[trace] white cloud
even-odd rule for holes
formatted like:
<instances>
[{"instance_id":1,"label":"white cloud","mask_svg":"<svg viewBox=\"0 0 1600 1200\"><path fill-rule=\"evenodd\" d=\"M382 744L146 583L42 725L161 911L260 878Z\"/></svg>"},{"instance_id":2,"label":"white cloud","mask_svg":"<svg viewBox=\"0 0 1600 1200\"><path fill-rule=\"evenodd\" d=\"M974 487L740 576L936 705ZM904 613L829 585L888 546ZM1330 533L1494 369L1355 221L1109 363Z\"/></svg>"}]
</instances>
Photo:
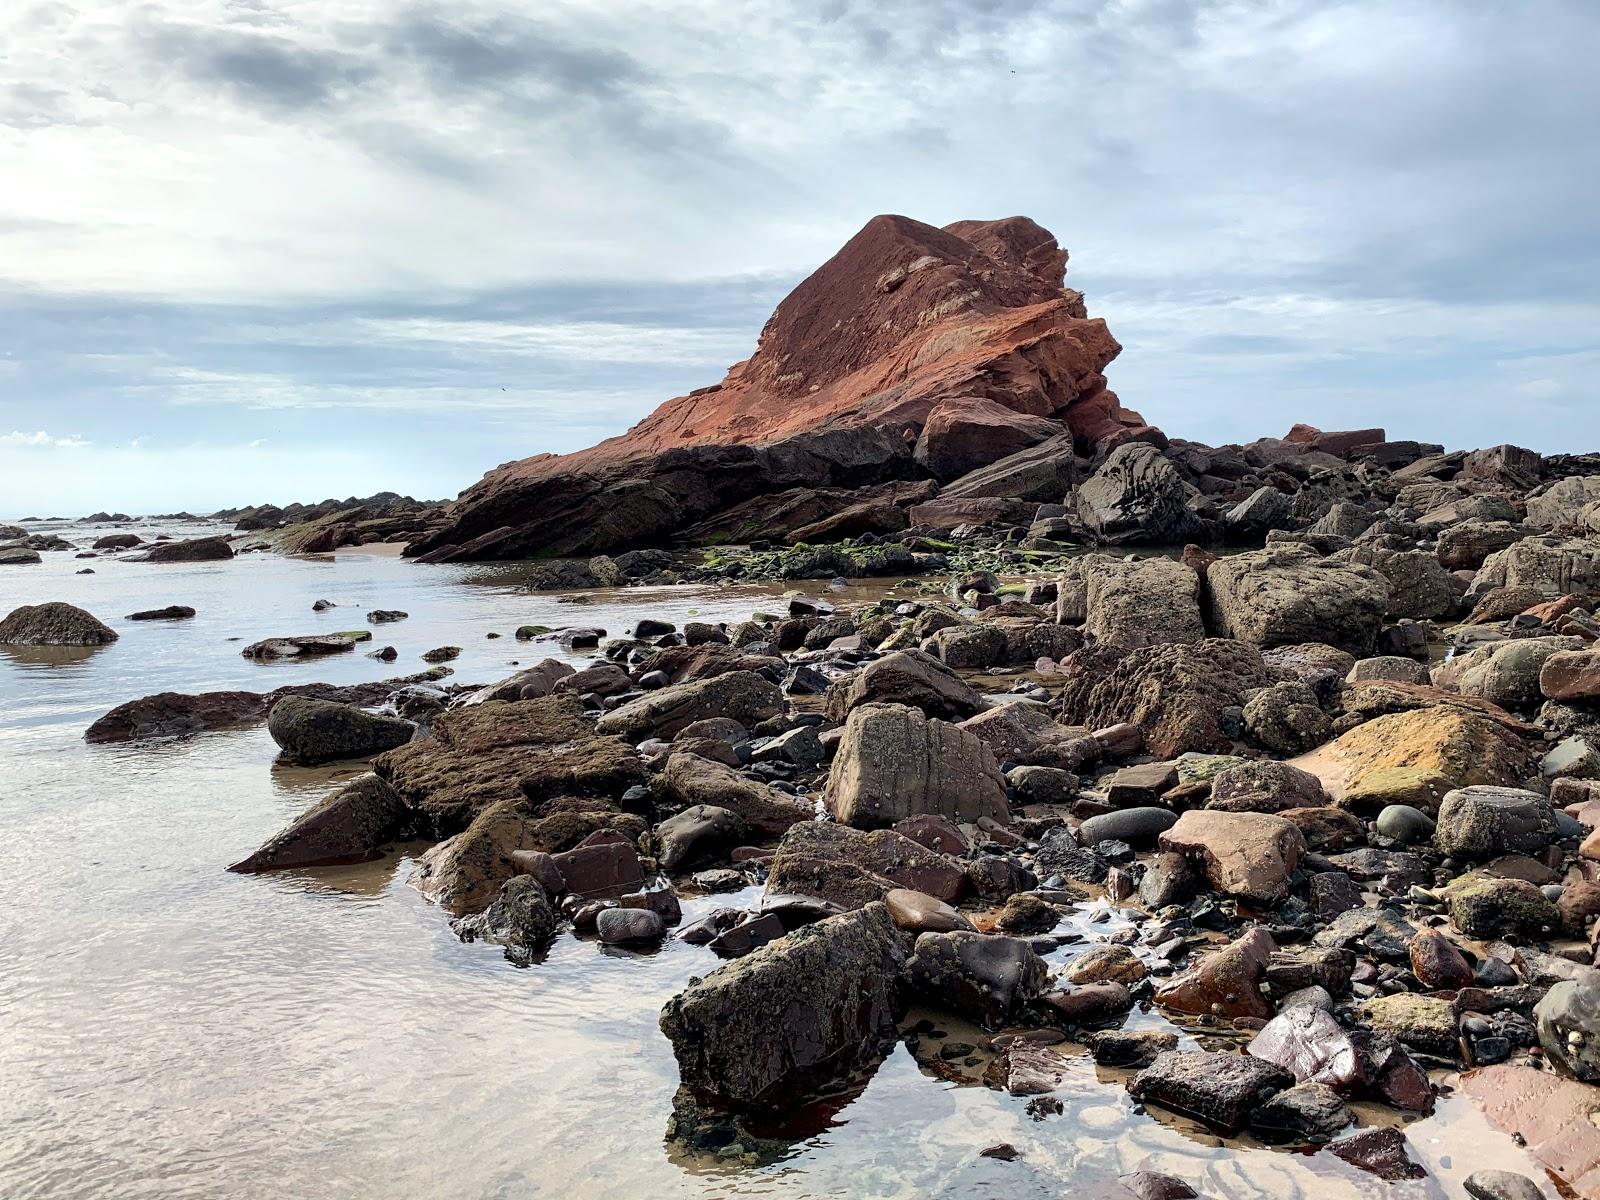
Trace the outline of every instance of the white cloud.
<instances>
[{"instance_id":1,"label":"white cloud","mask_svg":"<svg viewBox=\"0 0 1600 1200\"><path fill-rule=\"evenodd\" d=\"M75 435L55 436L43 431L31 432L13 431L5 434L0 434L0 447L7 448L76 448L88 446L88 441Z\"/></svg>"}]
</instances>

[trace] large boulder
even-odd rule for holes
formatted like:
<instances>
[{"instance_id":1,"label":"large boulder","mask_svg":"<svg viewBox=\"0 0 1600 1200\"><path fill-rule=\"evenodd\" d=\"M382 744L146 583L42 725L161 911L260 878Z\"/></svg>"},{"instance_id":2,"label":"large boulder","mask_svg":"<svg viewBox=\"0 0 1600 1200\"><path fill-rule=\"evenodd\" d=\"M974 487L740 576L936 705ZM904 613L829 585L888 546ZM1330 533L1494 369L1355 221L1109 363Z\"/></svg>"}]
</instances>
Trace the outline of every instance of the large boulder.
<instances>
[{"instance_id":1,"label":"large boulder","mask_svg":"<svg viewBox=\"0 0 1600 1200\"><path fill-rule=\"evenodd\" d=\"M1600 595L1600 537L1528 536L1488 557L1476 574L1468 593L1470 599L1479 599L1493 589L1502 587L1516 589L1543 600L1555 599L1568 594Z\"/></svg>"},{"instance_id":2,"label":"large boulder","mask_svg":"<svg viewBox=\"0 0 1600 1200\"><path fill-rule=\"evenodd\" d=\"M267 731L281 749L286 760L303 765L313 765L345 759L370 757L406 744L413 736L416 727L412 723L398 718L369 713L353 705L288 695L274 704L268 716Z\"/></svg>"},{"instance_id":3,"label":"large boulder","mask_svg":"<svg viewBox=\"0 0 1600 1200\"><path fill-rule=\"evenodd\" d=\"M303 814L249 856L228 868L240 874L359 861L374 856L385 844L404 835L415 818L401 797L387 782L372 774L363 775L343 786Z\"/></svg>"},{"instance_id":4,"label":"large boulder","mask_svg":"<svg viewBox=\"0 0 1600 1200\"><path fill-rule=\"evenodd\" d=\"M1505 707L1525 707L1537 704L1541 698L1541 673L1546 662L1558 653L1584 650L1587 645L1581 638L1550 636L1518 639L1477 648L1455 656L1432 669L1432 681L1440 688L1482 698Z\"/></svg>"},{"instance_id":5,"label":"large boulder","mask_svg":"<svg viewBox=\"0 0 1600 1200\"><path fill-rule=\"evenodd\" d=\"M1306 849L1303 836L1294 824L1277 816L1259 813L1192 810L1183 814L1173 827L1160 835L1160 846L1193 860L1217 892L1263 904L1277 903L1287 894L1289 878Z\"/></svg>"},{"instance_id":6,"label":"large boulder","mask_svg":"<svg viewBox=\"0 0 1600 1200\"><path fill-rule=\"evenodd\" d=\"M266 694L244 691L221 691L194 694L165 692L139 698L116 706L90 725L84 736L89 743L113 743L144 739L181 736L258 721L267 713L269 698Z\"/></svg>"},{"instance_id":7,"label":"large boulder","mask_svg":"<svg viewBox=\"0 0 1600 1200\"><path fill-rule=\"evenodd\" d=\"M899 980L909 950L907 936L897 929L884 906L877 904L806 926L718 969L688 987L664 1006L659 1025L673 1047L683 1086L703 1105L731 1111L778 1111L879 1058L893 1042L900 1005Z\"/></svg>"},{"instance_id":8,"label":"large boulder","mask_svg":"<svg viewBox=\"0 0 1600 1200\"><path fill-rule=\"evenodd\" d=\"M601 716L597 730L637 741L653 737L669 738L693 722L715 717L730 718L750 727L779 714L784 710L783 694L778 685L753 672L735 671L689 682L673 685L646 694Z\"/></svg>"},{"instance_id":9,"label":"large boulder","mask_svg":"<svg viewBox=\"0 0 1600 1200\"><path fill-rule=\"evenodd\" d=\"M1478 785L1452 790L1442 799L1433 841L1440 853L1475 860L1486 860L1504 854L1540 854L1557 836L1555 813L1546 799L1536 793L1513 788Z\"/></svg>"},{"instance_id":10,"label":"large boulder","mask_svg":"<svg viewBox=\"0 0 1600 1200\"><path fill-rule=\"evenodd\" d=\"M440 838L464 829L477 814L500 801L538 801L557 796L609 798L619 796L630 786L644 781L645 773L636 751L618 738L597 735L577 696L559 695L520 701L464 706L444 713L433 721L433 738L415 741L382 755L374 763L374 770L392 784L409 805L425 815L427 827Z\"/></svg>"},{"instance_id":11,"label":"large boulder","mask_svg":"<svg viewBox=\"0 0 1600 1200\"><path fill-rule=\"evenodd\" d=\"M119 635L85 610L64 602L48 602L43 604L17 607L0 622L0 645L47 646L100 646L116 641Z\"/></svg>"},{"instance_id":12,"label":"large boulder","mask_svg":"<svg viewBox=\"0 0 1600 1200\"><path fill-rule=\"evenodd\" d=\"M1422 620L1439 618L1454 612L1460 603L1461 587L1434 553L1424 550L1395 550L1363 544L1340 556L1345 561L1372 567L1388 581L1387 615Z\"/></svg>"},{"instance_id":13,"label":"large boulder","mask_svg":"<svg viewBox=\"0 0 1600 1200\"><path fill-rule=\"evenodd\" d=\"M1426 773L1429 789L1441 778L1453 786L1480 784L1508 785L1526 778L1534 767L1526 740L1506 722L1465 708L1439 705L1380 715L1355 727L1331 742L1293 761L1294 765L1317 776L1334 800L1392 778L1397 768ZM1382 803L1416 801L1385 791Z\"/></svg>"},{"instance_id":14,"label":"large boulder","mask_svg":"<svg viewBox=\"0 0 1600 1200\"><path fill-rule=\"evenodd\" d=\"M1009 822L1005 783L989 747L970 732L905 705L869 705L854 709L846 721L824 793L827 806L838 821L861 828L887 826L914 815L935 815L966 823L986 818Z\"/></svg>"},{"instance_id":15,"label":"large boulder","mask_svg":"<svg viewBox=\"0 0 1600 1200\"><path fill-rule=\"evenodd\" d=\"M987 710L961 723L959 727L987 744L998 762L1073 771L1099 755L1099 748L1082 729L1058 724L1043 706L1030 703L1007 703Z\"/></svg>"},{"instance_id":16,"label":"large boulder","mask_svg":"<svg viewBox=\"0 0 1600 1200\"><path fill-rule=\"evenodd\" d=\"M1060 663L1062 712L1067 720L1099 729L1127 721L1140 727L1149 753L1164 760L1189 751L1228 753L1234 742L1222 725L1224 710L1245 704L1247 693L1279 681L1256 648L1233 640L1209 639L1195 644L1163 643L1131 655L1116 647L1090 647L1076 652Z\"/></svg>"},{"instance_id":17,"label":"large boulder","mask_svg":"<svg viewBox=\"0 0 1600 1200\"><path fill-rule=\"evenodd\" d=\"M854 673L830 685L826 695L826 716L832 721L843 722L854 708L865 704L901 704L918 708L930 717L957 720L973 715L980 707L980 696L946 665L920 650L900 650L869 663Z\"/></svg>"},{"instance_id":18,"label":"large boulder","mask_svg":"<svg viewBox=\"0 0 1600 1200\"><path fill-rule=\"evenodd\" d=\"M1129 561L1095 555L1086 560L1083 569L1086 592L1086 618L1083 632L1100 643L1130 649L1165 642L1196 643L1206 638L1200 607L1200 577L1187 565L1174 559L1158 558Z\"/></svg>"},{"instance_id":19,"label":"large boulder","mask_svg":"<svg viewBox=\"0 0 1600 1200\"><path fill-rule=\"evenodd\" d=\"M1303 547L1278 545L1266 549L1225 557L1210 565L1206 577L1213 626L1224 636L1263 647L1318 641L1361 655L1371 652L1389 605L1389 582L1372 568L1322 559Z\"/></svg>"},{"instance_id":20,"label":"large boulder","mask_svg":"<svg viewBox=\"0 0 1600 1200\"><path fill-rule=\"evenodd\" d=\"M186 563L228 560L235 556L227 540L222 537L203 537L194 539L155 543L147 550L136 556L138 561L152 563Z\"/></svg>"},{"instance_id":21,"label":"large boulder","mask_svg":"<svg viewBox=\"0 0 1600 1200\"><path fill-rule=\"evenodd\" d=\"M1600 476L1569 476L1540 488L1528 496L1526 502L1527 520L1529 524L1548 529L1577 523L1583 510L1600 500Z\"/></svg>"},{"instance_id":22,"label":"large boulder","mask_svg":"<svg viewBox=\"0 0 1600 1200\"><path fill-rule=\"evenodd\" d=\"M1076 489L1078 512L1085 526L1105 543L1175 544L1185 542L1197 523L1187 504L1188 492L1181 475L1154 445L1132 441L1115 449L1089 480Z\"/></svg>"}]
</instances>

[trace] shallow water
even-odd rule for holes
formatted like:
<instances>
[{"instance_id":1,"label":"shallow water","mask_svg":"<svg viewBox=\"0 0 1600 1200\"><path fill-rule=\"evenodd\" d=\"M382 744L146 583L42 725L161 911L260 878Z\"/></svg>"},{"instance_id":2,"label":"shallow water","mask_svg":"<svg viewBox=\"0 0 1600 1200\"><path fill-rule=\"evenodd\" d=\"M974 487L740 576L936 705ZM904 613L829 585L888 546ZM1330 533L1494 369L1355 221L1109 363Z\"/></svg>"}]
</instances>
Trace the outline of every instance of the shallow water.
<instances>
[{"instance_id":1,"label":"shallow water","mask_svg":"<svg viewBox=\"0 0 1600 1200\"><path fill-rule=\"evenodd\" d=\"M0 928L0 1197L392 1197L1059 1196L1067 1185L1148 1165L1180 1175L1214 1197L1458 1196L1463 1175L1487 1165L1539 1174L1509 1139L1492 1133L1465 1101L1445 1099L1436 1117L1407 1126L1413 1155L1437 1180L1387 1186L1331 1158L1228 1144L1171 1117L1135 1113L1117 1074L1076 1057L1061 1091L1066 1113L1035 1123L1020 1098L927 1075L902 1045L827 1127L797 1140L784 1160L754 1169L674 1156L663 1139L677 1072L655 1018L666 998L718 962L709 951L671 941L652 956L610 953L565 933L542 964L517 970L492 946L462 943L405 882L416 846L371 865L243 877L223 870L360 767L277 769L273 744L259 727L152 745L88 747L80 737L88 723L118 702L153 692L372 680L423 670L420 653L438 644L462 645L456 679L486 682L558 649L511 640L518 624L597 624L620 634L642 615L739 620L772 603L776 588L660 589L608 594L583 607L519 591L515 567L420 567L377 553L305 561L256 554L219 564L157 566L52 553L41 566L0 568L0 610L57 598L84 606L123 634L112 647L46 655L0 650L0 875L9 897ZM372 607L406 609L409 620L375 629L374 645L396 645L399 661L383 665L358 652L304 663L255 664L237 651L259 637L359 628ZM200 610L193 621L132 623L121 614L178 602ZM978 1158L978 1150L1005 1141L1022 1152L1014 1163ZM731 898L686 901L686 918ZM101 530L62 530L84 544ZM318 597L339 606L316 615Z\"/></svg>"}]
</instances>

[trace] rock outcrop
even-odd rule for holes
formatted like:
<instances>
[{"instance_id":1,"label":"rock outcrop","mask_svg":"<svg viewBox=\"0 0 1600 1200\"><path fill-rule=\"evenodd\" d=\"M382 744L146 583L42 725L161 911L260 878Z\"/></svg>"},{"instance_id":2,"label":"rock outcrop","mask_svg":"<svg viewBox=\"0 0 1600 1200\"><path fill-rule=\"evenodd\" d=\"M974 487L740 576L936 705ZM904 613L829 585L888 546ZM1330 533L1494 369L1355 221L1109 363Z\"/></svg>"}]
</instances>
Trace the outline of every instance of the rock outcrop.
<instances>
[{"instance_id":1,"label":"rock outcrop","mask_svg":"<svg viewBox=\"0 0 1600 1200\"><path fill-rule=\"evenodd\" d=\"M1147 432L1141 417L1122 408L1102 373L1121 348L1101 320L1088 318L1081 294L1062 287L1067 255L1048 232L1026 218L960 222L940 229L900 216L878 216L788 296L775 310L750 358L734 366L722 382L667 402L627 433L574 455L538 455L497 468L460 497L443 527L411 544L408 553L439 561L601 553L656 543L750 499L798 487L851 489L895 479L953 479L1066 433L1080 446ZM855 502L847 489L809 520L822 520Z\"/></svg>"}]
</instances>

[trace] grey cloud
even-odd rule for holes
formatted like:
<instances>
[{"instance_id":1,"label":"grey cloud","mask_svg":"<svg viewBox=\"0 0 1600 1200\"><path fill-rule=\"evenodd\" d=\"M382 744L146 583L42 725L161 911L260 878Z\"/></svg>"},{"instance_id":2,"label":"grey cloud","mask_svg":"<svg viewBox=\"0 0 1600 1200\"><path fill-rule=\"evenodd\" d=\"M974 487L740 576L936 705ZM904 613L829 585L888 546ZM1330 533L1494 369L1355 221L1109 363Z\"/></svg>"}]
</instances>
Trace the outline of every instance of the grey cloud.
<instances>
[{"instance_id":1,"label":"grey cloud","mask_svg":"<svg viewBox=\"0 0 1600 1200\"><path fill-rule=\"evenodd\" d=\"M243 101L286 112L323 108L343 100L378 77L378 66L360 55L342 50L315 47L289 37L268 33L244 32L237 29L162 24L146 30L142 36L149 54L157 61L178 66L196 80L225 88Z\"/></svg>"}]
</instances>

